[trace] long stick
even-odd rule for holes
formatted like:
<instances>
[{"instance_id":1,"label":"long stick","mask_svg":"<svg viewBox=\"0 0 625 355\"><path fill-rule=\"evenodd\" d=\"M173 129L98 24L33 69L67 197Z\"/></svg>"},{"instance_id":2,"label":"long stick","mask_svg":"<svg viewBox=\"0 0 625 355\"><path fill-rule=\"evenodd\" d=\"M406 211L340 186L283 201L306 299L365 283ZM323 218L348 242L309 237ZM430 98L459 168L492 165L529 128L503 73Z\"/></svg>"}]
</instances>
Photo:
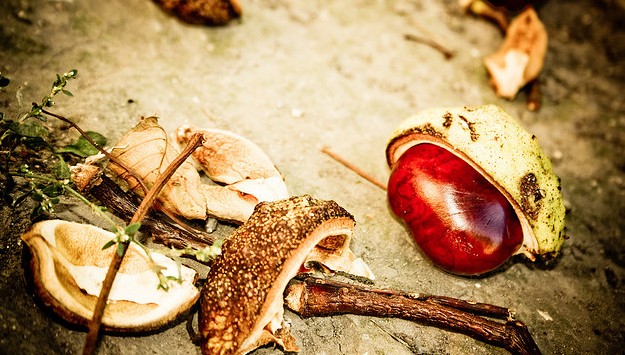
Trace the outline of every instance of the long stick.
<instances>
[{"instance_id":1,"label":"long stick","mask_svg":"<svg viewBox=\"0 0 625 355\"><path fill-rule=\"evenodd\" d=\"M396 317L466 335L480 341L503 348L514 354L540 354L540 350L523 323L509 319L504 323L480 316L484 310L493 310L496 315L510 312L501 307L484 304L474 304L461 300L435 296L419 296L391 290L382 290L312 277L305 277L291 283L285 293L285 304L293 311L303 317L324 316L343 314L352 314L379 317ZM454 300L452 302L440 302L441 298L446 301Z\"/></svg>"},{"instance_id":2,"label":"long stick","mask_svg":"<svg viewBox=\"0 0 625 355\"><path fill-rule=\"evenodd\" d=\"M120 267L130 242L123 242L122 247L119 252L114 253L99 296L96 304L93 317L88 325L89 330L83 350L83 354L94 354L98 338L104 311L114 279ZM181 154L168 166L164 173L160 175L155 183L145 196L129 224L141 221L149 210L153 202L167 182L177 169L188 157L197 148L203 143L203 136L200 134L195 134Z\"/></svg>"}]
</instances>

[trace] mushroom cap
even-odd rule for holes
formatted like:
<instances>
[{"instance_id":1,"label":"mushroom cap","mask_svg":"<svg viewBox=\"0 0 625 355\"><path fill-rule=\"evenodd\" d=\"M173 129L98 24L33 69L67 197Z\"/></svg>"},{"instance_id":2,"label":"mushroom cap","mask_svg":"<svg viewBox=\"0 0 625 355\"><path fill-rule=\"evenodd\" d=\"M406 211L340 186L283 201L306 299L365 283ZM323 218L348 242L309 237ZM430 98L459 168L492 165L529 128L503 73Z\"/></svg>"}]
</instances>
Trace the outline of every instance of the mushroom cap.
<instances>
[{"instance_id":1,"label":"mushroom cap","mask_svg":"<svg viewBox=\"0 0 625 355\"><path fill-rule=\"evenodd\" d=\"M310 254L323 254L346 259L355 264L359 264L348 247L355 225L354 217L335 202L318 200L306 195L273 202L263 202L257 205L254 212L247 222L236 230L222 245L222 253L213 262L200 297L201 310L199 320L200 333L203 338L202 349L205 354L245 353L269 342L277 342L288 351L298 350L286 329L279 330L283 309L283 293L289 280L297 274L304 263L310 260Z\"/></svg>"},{"instance_id":2,"label":"mushroom cap","mask_svg":"<svg viewBox=\"0 0 625 355\"><path fill-rule=\"evenodd\" d=\"M423 143L435 144L457 155L479 171L506 196L519 216L523 230L524 238L523 245L519 251L525 253L532 259L535 254L557 255L565 239L564 232L565 209L561 192L560 180L555 174L550 161L539 146L537 138L521 127L508 113L493 104L488 106L453 108L441 108L424 111L403 121L392 135L386 150L387 163L392 168L402 154L412 146Z\"/></svg>"},{"instance_id":3,"label":"mushroom cap","mask_svg":"<svg viewBox=\"0 0 625 355\"><path fill-rule=\"evenodd\" d=\"M101 286L116 248L101 249L107 242L115 238L114 234L94 226L59 220L49 220L34 224L22 237L31 252L31 257L29 265L35 291L45 306L49 307L63 319L71 323L86 327L93 314ZM156 329L168 323L187 310L194 304L199 296L199 290L193 285L198 273L187 267L181 265L180 274L183 282L169 281L169 291L158 289L159 281L144 250L135 244L131 243L114 282L102 320L103 329L125 332L136 332ZM162 275L178 277L178 265L172 260L158 253L151 253L153 260L163 268Z\"/></svg>"},{"instance_id":4,"label":"mushroom cap","mask_svg":"<svg viewBox=\"0 0 625 355\"><path fill-rule=\"evenodd\" d=\"M226 184L233 184L241 181L267 178L275 176L280 177L280 174L267 154L253 142L246 138L228 131L216 129L200 129L182 125L176 132L176 137L179 144L185 144L194 133L202 133L205 139L203 145L194 151L192 155L194 159L200 167L211 180Z\"/></svg>"}]
</instances>

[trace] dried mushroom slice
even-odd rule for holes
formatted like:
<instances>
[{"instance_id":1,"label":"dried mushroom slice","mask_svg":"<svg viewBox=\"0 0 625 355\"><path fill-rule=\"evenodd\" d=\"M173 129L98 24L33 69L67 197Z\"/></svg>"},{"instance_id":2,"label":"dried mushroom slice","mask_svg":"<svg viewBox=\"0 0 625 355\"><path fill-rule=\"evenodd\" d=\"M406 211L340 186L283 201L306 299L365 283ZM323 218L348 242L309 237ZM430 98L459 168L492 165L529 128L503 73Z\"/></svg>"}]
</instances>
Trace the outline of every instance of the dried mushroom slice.
<instances>
[{"instance_id":1,"label":"dried mushroom slice","mask_svg":"<svg viewBox=\"0 0 625 355\"><path fill-rule=\"evenodd\" d=\"M352 272L361 271L359 276L372 277L371 272L361 259L355 259L348 246L355 226L354 217L335 202L318 200L308 196L300 196L274 202L265 202L258 204L248 221L234 232L222 246L222 253L213 263L200 297L201 310L199 320L200 333L203 339L201 346L204 354L243 354L265 344L273 342L279 344L286 351L298 351L296 344L283 322L283 293L290 279L297 274L304 263L308 261L324 262L324 258L333 261L329 267L341 267L340 271Z\"/></svg>"},{"instance_id":2,"label":"dried mushroom slice","mask_svg":"<svg viewBox=\"0 0 625 355\"><path fill-rule=\"evenodd\" d=\"M64 319L72 323L85 326L92 317L98 296L115 248L101 249L107 242L114 238L114 234L91 225L57 220L50 220L37 223L21 236L31 252L30 269L36 293L43 303ZM103 317L102 323L104 329L126 332L144 331L158 328L173 320L192 306L200 295L194 284L197 274L194 270L184 266L180 267L172 260L162 254L151 253L152 258L161 268L164 276L181 277L181 282L169 281L169 290L158 289L159 281L153 266L144 250L135 244L130 244L126 255L114 282Z\"/></svg>"}]
</instances>

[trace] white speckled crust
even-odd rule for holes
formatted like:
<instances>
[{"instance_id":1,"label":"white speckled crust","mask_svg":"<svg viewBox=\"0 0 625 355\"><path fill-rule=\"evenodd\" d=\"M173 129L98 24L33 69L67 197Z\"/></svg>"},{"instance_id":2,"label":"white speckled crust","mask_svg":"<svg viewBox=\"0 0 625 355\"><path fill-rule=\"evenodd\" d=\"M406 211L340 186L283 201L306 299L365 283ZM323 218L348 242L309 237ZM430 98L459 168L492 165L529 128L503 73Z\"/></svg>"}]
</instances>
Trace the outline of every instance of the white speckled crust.
<instances>
[{"instance_id":1,"label":"white speckled crust","mask_svg":"<svg viewBox=\"0 0 625 355\"><path fill-rule=\"evenodd\" d=\"M523 252L531 258L536 254L557 254L564 241L564 226L565 210L561 193L560 181L553 171L551 163L538 144L537 138L525 130L507 113L497 106L489 105L480 107L442 108L427 110L409 118L401 123L394 133L387 147L387 161L391 169L399 158L408 148L421 143L432 143L445 148L463 158L482 173L504 193L519 215L524 231L524 241L519 253Z\"/></svg>"}]
</instances>

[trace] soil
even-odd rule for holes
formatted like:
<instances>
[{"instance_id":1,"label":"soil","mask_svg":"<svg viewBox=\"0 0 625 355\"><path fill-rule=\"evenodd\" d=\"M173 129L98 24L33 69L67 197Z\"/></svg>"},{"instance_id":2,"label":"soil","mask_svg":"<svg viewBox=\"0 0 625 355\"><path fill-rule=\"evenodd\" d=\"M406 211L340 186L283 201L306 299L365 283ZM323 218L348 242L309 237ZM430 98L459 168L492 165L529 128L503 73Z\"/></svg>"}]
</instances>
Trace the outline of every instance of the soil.
<instances>
[{"instance_id":1,"label":"soil","mask_svg":"<svg viewBox=\"0 0 625 355\"><path fill-rule=\"evenodd\" d=\"M526 110L524 90L512 101L496 97L481 59L502 44L502 35L495 25L464 13L455 0L327 1L242 0L243 17L219 28L184 24L149 1L47 1L9 0L0 2L0 70L12 83L0 93L0 111L13 118L48 93L56 74L77 68L80 76L68 86L74 97L59 97L53 108L86 129L101 132L113 143L142 116L157 115L168 132L183 124L229 130L252 139L275 161L293 195L310 194L318 198L335 200L354 215L358 224L352 248L376 274L375 286L462 298L514 308L545 354L620 354L625 340L625 49L625 3L621 0L547 1L537 10L549 33L549 49L541 77L543 104L538 113ZM433 267L419 252L405 228L390 214L384 192L320 152L324 145L384 182L389 174L383 151L397 123L418 111L441 106L471 106L484 104L500 105L537 137L561 179L567 214L566 243L555 261L533 263L518 255L495 272L476 278L452 276ZM86 332L65 323L40 304L29 286L20 236L29 225L30 204L16 208L0 203L0 354L80 353ZM405 321L348 315L303 319L285 312L303 354L383 354L418 353L436 354L499 353L506 352L461 335ZM147 334L105 334L98 349L101 354L198 354L182 318L164 329ZM85 207L67 198L51 217L99 223ZM433 47L406 39L406 34L430 38L454 52L450 59ZM60 140L76 139L77 132L63 129ZM280 348L263 347L256 354L280 354ZM233 227L220 225L217 229L226 235Z\"/></svg>"}]
</instances>

